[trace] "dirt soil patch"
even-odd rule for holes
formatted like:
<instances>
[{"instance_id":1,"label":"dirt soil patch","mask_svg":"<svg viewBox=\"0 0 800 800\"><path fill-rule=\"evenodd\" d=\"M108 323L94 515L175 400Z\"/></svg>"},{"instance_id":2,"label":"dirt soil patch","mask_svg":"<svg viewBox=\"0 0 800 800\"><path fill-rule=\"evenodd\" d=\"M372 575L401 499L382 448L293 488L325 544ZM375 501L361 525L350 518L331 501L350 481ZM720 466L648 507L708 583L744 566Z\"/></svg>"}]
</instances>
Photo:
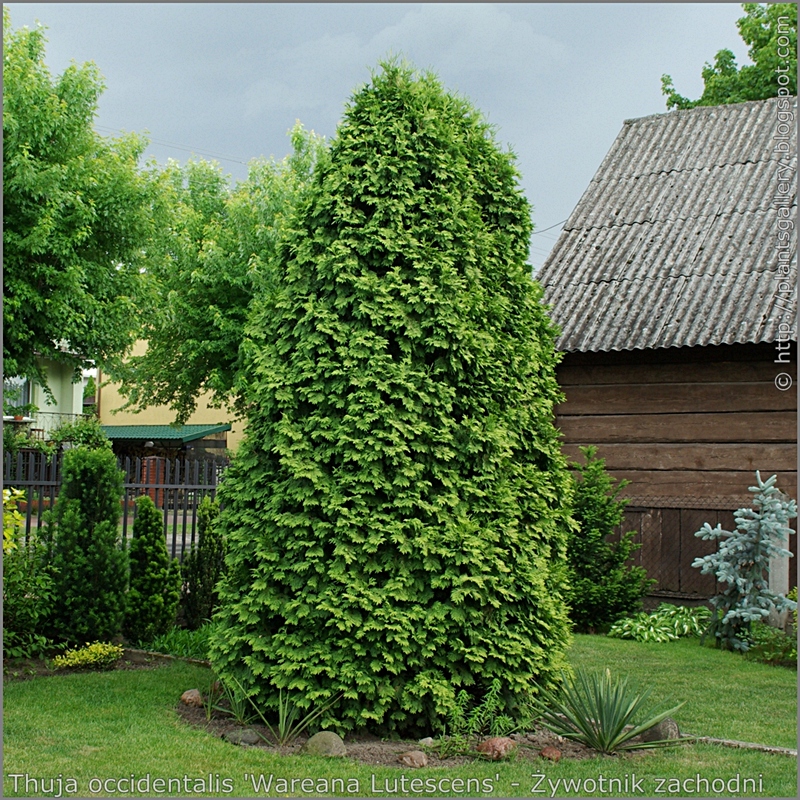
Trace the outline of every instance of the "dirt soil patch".
<instances>
[{"instance_id":1,"label":"dirt soil patch","mask_svg":"<svg viewBox=\"0 0 800 800\"><path fill-rule=\"evenodd\" d=\"M469 763L480 757L479 754L451 756L440 760L434 748L423 748L417 741L383 740L367 733L344 737L348 758L372 766L400 766L398 756L411 750L427 750L430 767L450 767ZM531 761L541 759L540 752L544 747L553 747L559 750L563 759L582 759L595 757L597 752L579 743L568 741L542 728L537 727L527 734L513 734L512 738L518 742L516 758ZM205 708L179 704L176 709L179 716L185 723L203 729L216 736L223 737L229 733L242 728L230 717L221 712L214 712L210 720L206 716ZM299 755L306 740L304 735L288 746L278 747L271 738L267 728L259 723L245 726L259 733L264 738L256 745L230 745L257 747L279 755Z\"/></svg>"},{"instance_id":2,"label":"dirt soil patch","mask_svg":"<svg viewBox=\"0 0 800 800\"><path fill-rule=\"evenodd\" d=\"M3 659L3 681L10 681L27 680L35 677L54 676L78 672L91 672L96 670L86 669L75 669L53 670L49 665L49 660L41 658L33 659L29 658ZM173 660L171 656L133 649L125 648L123 656L112 669L120 670L152 669L163 665Z\"/></svg>"}]
</instances>

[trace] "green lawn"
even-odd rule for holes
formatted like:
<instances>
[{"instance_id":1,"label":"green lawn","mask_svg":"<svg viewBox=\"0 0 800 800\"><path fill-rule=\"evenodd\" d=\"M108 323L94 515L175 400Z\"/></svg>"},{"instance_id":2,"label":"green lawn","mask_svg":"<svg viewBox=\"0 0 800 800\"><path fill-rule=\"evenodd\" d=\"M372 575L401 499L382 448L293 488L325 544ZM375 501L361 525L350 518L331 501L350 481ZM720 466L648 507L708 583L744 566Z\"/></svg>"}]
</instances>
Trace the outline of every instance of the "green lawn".
<instances>
[{"instance_id":1,"label":"green lawn","mask_svg":"<svg viewBox=\"0 0 800 800\"><path fill-rule=\"evenodd\" d=\"M309 757L281 758L256 749L237 748L180 722L173 709L182 690L207 684L208 670L178 661L157 669L46 677L4 684L4 792L6 796L45 795L51 778L62 780L63 794L117 796L278 796L282 795L435 796L602 796L604 786L615 796L796 796L796 759L699 744L650 754L598 758L580 762L478 763L455 769L430 767L420 770L376 768L341 760L328 761ZM731 654L703 649L691 641L652 646L597 637L577 637L571 654L573 663L591 667L624 665L626 671L651 685L665 699L690 701L677 715L682 728L693 733L788 746L795 746L796 672L747 662ZM146 779L150 775L150 790L130 791L126 781ZM272 778L271 791L254 788L251 775ZM162 791L151 782L172 778L174 791ZM579 779L587 781L586 792L564 783ZM307 779L305 787L277 782Z\"/></svg>"}]
</instances>

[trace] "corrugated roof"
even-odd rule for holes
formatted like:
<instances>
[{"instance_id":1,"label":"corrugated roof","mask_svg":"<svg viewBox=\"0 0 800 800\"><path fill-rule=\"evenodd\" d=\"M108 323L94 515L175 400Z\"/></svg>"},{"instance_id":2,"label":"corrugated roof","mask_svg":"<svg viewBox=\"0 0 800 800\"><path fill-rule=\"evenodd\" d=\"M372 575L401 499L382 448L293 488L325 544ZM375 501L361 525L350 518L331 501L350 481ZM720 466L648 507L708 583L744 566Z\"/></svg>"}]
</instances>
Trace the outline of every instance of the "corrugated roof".
<instances>
[{"instance_id":1,"label":"corrugated roof","mask_svg":"<svg viewBox=\"0 0 800 800\"><path fill-rule=\"evenodd\" d=\"M778 275L778 168L789 170L789 193L779 196L779 203L789 205L796 220L796 126L791 122L787 154L775 152L778 98L763 101L677 111L626 121L538 274L553 320L562 328L558 349L570 351L595 351L775 341L781 322L794 331L796 312L796 228L790 234L791 276ZM797 98L790 98L795 113Z\"/></svg>"},{"instance_id":2,"label":"corrugated roof","mask_svg":"<svg viewBox=\"0 0 800 800\"><path fill-rule=\"evenodd\" d=\"M174 427L170 425L105 425L101 426L106 435L112 440L124 439L129 440L166 440L188 442L197 440L216 433L231 430L231 424L227 423L218 424L197 424Z\"/></svg>"}]
</instances>

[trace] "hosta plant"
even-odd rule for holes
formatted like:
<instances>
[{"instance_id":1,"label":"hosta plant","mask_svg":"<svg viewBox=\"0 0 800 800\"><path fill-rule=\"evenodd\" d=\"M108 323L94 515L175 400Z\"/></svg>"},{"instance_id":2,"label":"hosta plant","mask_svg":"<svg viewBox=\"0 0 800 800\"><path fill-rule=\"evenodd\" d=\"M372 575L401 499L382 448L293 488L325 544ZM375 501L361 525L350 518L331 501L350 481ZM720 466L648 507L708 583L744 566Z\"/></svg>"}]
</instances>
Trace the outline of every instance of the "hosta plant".
<instances>
[{"instance_id":1,"label":"hosta plant","mask_svg":"<svg viewBox=\"0 0 800 800\"><path fill-rule=\"evenodd\" d=\"M700 636L705 629L711 616L710 610L704 607L691 608L663 603L651 614L642 612L634 616L620 620L613 625L607 634L611 637L633 639L637 641L665 642L672 641L684 636Z\"/></svg>"},{"instance_id":2,"label":"hosta plant","mask_svg":"<svg viewBox=\"0 0 800 800\"><path fill-rule=\"evenodd\" d=\"M646 742L632 740L675 713L684 703L662 711L655 711L648 703L650 689L639 690L627 677L612 676L609 669L601 673L576 670L574 677L562 672L562 683L559 690L542 692L533 702L534 709L539 713L539 723L566 739L580 742L604 754L609 754L622 750L649 748L677 743L671 739Z\"/></svg>"},{"instance_id":3,"label":"hosta plant","mask_svg":"<svg viewBox=\"0 0 800 800\"><path fill-rule=\"evenodd\" d=\"M608 632L608 637L631 639L642 642L654 642L661 643L673 641L679 638L670 622L645 612L641 612L635 616L626 618L615 623Z\"/></svg>"}]
</instances>

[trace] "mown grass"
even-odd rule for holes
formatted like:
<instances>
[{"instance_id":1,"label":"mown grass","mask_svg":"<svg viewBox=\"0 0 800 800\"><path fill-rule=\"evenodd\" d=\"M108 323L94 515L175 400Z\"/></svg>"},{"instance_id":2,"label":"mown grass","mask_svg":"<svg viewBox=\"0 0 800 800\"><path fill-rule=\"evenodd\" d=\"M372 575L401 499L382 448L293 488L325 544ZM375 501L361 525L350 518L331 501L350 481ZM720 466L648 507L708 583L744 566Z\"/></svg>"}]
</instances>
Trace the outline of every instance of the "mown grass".
<instances>
[{"instance_id":1,"label":"mown grass","mask_svg":"<svg viewBox=\"0 0 800 800\"><path fill-rule=\"evenodd\" d=\"M686 704L676 713L676 719L685 733L793 748L797 742L797 674L795 670L748 661L738 654L700 645L698 638L686 638L667 643L643 643L600 636L575 635L569 658L572 664L591 669L610 668L630 675L644 686L652 687L651 699L672 705L685 700Z\"/></svg>"},{"instance_id":2,"label":"mown grass","mask_svg":"<svg viewBox=\"0 0 800 800\"><path fill-rule=\"evenodd\" d=\"M15 774L38 779L75 778L78 796L89 796L91 779L180 779L180 790L158 792L166 796L206 795L255 797L287 795L430 796L600 796L613 778L613 796L796 796L796 759L709 745L696 745L646 754L595 758L586 761L482 763L446 769L432 765L421 770L377 768L344 760L275 756L258 749L237 748L203 731L183 724L173 710L183 690L207 685L208 669L177 662L151 670L72 674L4 684L4 794L8 796L43 795L42 786L10 777ZM574 663L590 667L611 666L655 687L655 695L689 701L679 713L679 723L693 733L794 747L795 708L795 672L750 663L727 653L702 649L695 642L649 645L595 637L576 637L571 656ZM113 783L95 794L106 796L154 796L154 791L132 792ZM271 791L255 790L250 775L272 777ZM411 779L435 781L421 790L412 788ZM230 791L215 791L215 781L230 780ZM709 781L708 791L694 783L698 774ZM587 791L563 781L588 780ZM304 791L300 779L312 779ZM454 779L473 783L453 786Z\"/></svg>"}]
</instances>

